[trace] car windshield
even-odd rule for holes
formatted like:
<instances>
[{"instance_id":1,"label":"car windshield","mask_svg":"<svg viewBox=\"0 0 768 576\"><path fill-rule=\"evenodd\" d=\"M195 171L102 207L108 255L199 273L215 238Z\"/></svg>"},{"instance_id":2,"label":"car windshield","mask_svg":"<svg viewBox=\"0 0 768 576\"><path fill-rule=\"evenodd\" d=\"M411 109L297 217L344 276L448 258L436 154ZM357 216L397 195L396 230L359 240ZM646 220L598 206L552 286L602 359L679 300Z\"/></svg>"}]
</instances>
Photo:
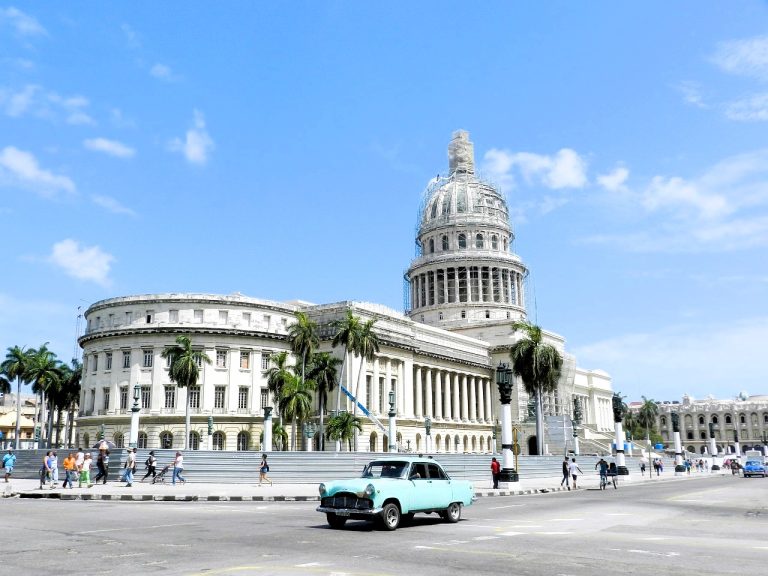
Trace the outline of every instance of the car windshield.
<instances>
[{"instance_id":1,"label":"car windshield","mask_svg":"<svg viewBox=\"0 0 768 576\"><path fill-rule=\"evenodd\" d=\"M758 461L749 461L745 464L748 466L761 466L762 464Z\"/></svg>"},{"instance_id":2,"label":"car windshield","mask_svg":"<svg viewBox=\"0 0 768 576\"><path fill-rule=\"evenodd\" d=\"M362 475L363 478L403 478L408 466L406 462L398 461L373 461L364 468Z\"/></svg>"}]
</instances>

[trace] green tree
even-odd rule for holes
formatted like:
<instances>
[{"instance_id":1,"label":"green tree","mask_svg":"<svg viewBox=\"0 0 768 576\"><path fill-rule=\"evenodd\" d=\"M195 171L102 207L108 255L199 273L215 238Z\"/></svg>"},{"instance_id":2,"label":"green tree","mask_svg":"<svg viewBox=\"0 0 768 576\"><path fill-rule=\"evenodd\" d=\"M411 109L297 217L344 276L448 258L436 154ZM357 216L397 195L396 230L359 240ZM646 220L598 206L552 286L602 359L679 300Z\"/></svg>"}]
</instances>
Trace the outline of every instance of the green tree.
<instances>
[{"instance_id":1,"label":"green tree","mask_svg":"<svg viewBox=\"0 0 768 576\"><path fill-rule=\"evenodd\" d=\"M638 424L645 430L647 439L650 440L655 427L656 420L659 413L658 403L652 399L648 399L644 396L642 396L643 403L642 404L638 411L637 418Z\"/></svg>"},{"instance_id":2,"label":"green tree","mask_svg":"<svg viewBox=\"0 0 768 576\"><path fill-rule=\"evenodd\" d=\"M353 315L351 309L347 309L344 319L335 321L331 324L335 330L335 334L332 341L332 347L335 348L341 344L344 348L344 354L341 369L339 373L339 385L336 396L336 413L340 413L341 389L346 367L347 366L350 352L355 352L358 347L358 341L361 329L361 321L359 317ZM340 449L340 443L337 443L337 450Z\"/></svg>"},{"instance_id":3,"label":"green tree","mask_svg":"<svg viewBox=\"0 0 768 576\"><path fill-rule=\"evenodd\" d=\"M315 381L319 406L320 422L320 431L324 430L324 415L328 397L335 387L337 375L337 366L341 363L340 359L333 356L327 352L321 352L312 355L309 366L308 377ZM321 451L325 449L325 436L321 435Z\"/></svg>"},{"instance_id":4,"label":"green tree","mask_svg":"<svg viewBox=\"0 0 768 576\"><path fill-rule=\"evenodd\" d=\"M63 384L63 401L64 409L68 411L68 430L65 439L66 446L73 446L75 414L78 406L81 392L82 366L76 359L73 359L67 378Z\"/></svg>"},{"instance_id":5,"label":"green tree","mask_svg":"<svg viewBox=\"0 0 768 576\"><path fill-rule=\"evenodd\" d=\"M291 423L291 429L292 449L296 452L299 448L299 444L297 440L296 430L311 413L312 409L312 393L316 387L314 380L306 380L298 375L290 375L283 385L279 405L280 411Z\"/></svg>"},{"instance_id":6,"label":"green tree","mask_svg":"<svg viewBox=\"0 0 768 576\"><path fill-rule=\"evenodd\" d=\"M175 338L175 345L163 349L162 356L165 360L170 358L169 379L176 384L178 388L187 388L187 399L185 409L185 426L184 447L186 451L189 447L190 421L190 401L189 388L197 385L201 369L203 363L210 364L212 359L202 350L194 349L190 336L180 335Z\"/></svg>"},{"instance_id":7,"label":"green tree","mask_svg":"<svg viewBox=\"0 0 768 576\"><path fill-rule=\"evenodd\" d=\"M30 363L30 353L22 347L14 346L8 348L5 359L0 366L0 371L9 381L15 379L17 383L16 404L15 446L16 450L20 448L19 440L20 436L21 410L21 385L29 382L27 375L27 370Z\"/></svg>"},{"instance_id":8,"label":"green tree","mask_svg":"<svg viewBox=\"0 0 768 576\"><path fill-rule=\"evenodd\" d=\"M349 451L352 451L352 442L356 433L362 432L362 420L358 417L348 412L342 412L329 418L326 433L326 438L341 442L347 442Z\"/></svg>"},{"instance_id":9,"label":"green tree","mask_svg":"<svg viewBox=\"0 0 768 576\"><path fill-rule=\"evenodd\" d=\"M283 426L277 421L273 421L272 426L272 446L264 446L264 435L263 430L259 436L262 449L268 451L274 449L281 451L287 450L288 446L288 435Z\"/></svg>"},{"instance_id":10,"label":"green tree","mask_svg":"<svg viewBox=\"0 0 768 576\"><path fill-rule=\"evenodd\" d=\"M361 358L354 394L356 400L359 396L360 382L366 362L373 361L380 348L380 341L378 335L372 330L377 320L375 319L369 319L361 325L356 345L356 355L360 356ZM356 417L358 409L358 401L354 401L353 413ZM355 432L354 446L356 451L358 450L358 436Z\"/></svg>"},{"instance_id":11,"label":"green tree","mask_svg":"<svg viewBox=\"0 0 768 576\"><path fill-rule=\"evenodd\" d=\"M5 394L10 393L12 388L11 383L4 375L0 373L0 393Z\"/></svg>"},{"instance_id":12,"label":"green tree","mask_svg":"<svg viewBox=\"0 0 768 576\"><path fill-rule=\"evenodd\" d=\"M61 374L59 385L51 399L51 403L56 413L55 440L54 444L57 448L61 446L61 422L64 411L69 411L70 423L69 429L72 430L72 421L74 417L74 413L73 406L76 406L79 399L81 378L81 368L77 360L73 360L72 367L64 364L59 365ZM71 433L69 440L65 433L65 444L71 445Z\"/></svg>"},{"instance_id":13,"label":"green tree","mask_svg":"<svg viewBox=\"0 0 768 576\"><path fill-rule=\"evenodd\" d=\"M273 400L278 406L278 410L283 387L285 383L293 374L291 370L296 368L292 366L287 365L289 357L288 352L282 351L269 357L271 365L266 374L268 388L272 394ZM283 415L281 410L279 413L279 421L282 426L283 420Z\"/></svg>"},{"instance_id":14,"label":"green tree","mask_svg":"<svg viewBox=\"0 0 768 576\"><path fill-rule=\"evenodd\" d=\"M525 322L515 322L512 327L514 332L521 331L526 336L514 343L510 350L513 373L522 379L526 392L536 400L536 422L537 450L539 454L543 454L544 450L542 403L541 397L542 393L556 390L560 376L563 362L561 355L554 346L544 343L541 327Z\"/></svg>"},{"instance_id":15,"label":"green tree","mask_svg":"<svg viewBox=\"0 0 768 576\"><path fill-rule=\"evenodd\" d=\"M33 393L38 394L40 399L37 421L41 427L40 440L40 445L50 445L50 431L52 427L52 419L47 418L45 414L51 414L51 410L46 411L49 407L51 396L55 395L61 379L61 363L56 359L56 354L49 350L47 341L37 349L30 350L30 360L27 370L27 377L32 386Z\"/></svg>"},{"instance_id":16,"label":"green tree","mask_svg":"<svg viewBox=\"0 0 768 576\"><path fill-rule=\"evenodd\" d=\"M292 350L296 357L301 359L301 375L304 379L307 361L310 357L312 353L319 345L319 340L317 334L317 324L311 321L304 312L295 312L296 321L289 326L288 335Z\"/></svg>"}]
</instances>

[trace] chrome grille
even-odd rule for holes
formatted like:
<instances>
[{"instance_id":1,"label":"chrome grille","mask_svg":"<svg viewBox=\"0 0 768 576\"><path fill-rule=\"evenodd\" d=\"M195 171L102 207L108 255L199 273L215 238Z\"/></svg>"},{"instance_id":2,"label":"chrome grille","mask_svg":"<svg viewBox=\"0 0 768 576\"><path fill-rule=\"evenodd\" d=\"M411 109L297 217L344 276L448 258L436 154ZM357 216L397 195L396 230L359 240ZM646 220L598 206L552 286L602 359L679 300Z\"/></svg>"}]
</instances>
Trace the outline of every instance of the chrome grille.
<instances>
[{"instance_id":1,"label":"chrome grille","mask_svg":"<svg viewBox=\"0 0 768 576\"><path fill-rule=\"evenodd\" d=\"M368 499L359 497L353 494L347 493L340 493L333 496L322 498L321 503L322 507L331 508L348 509L367 510L372 508L372 501Z\"/></svg>"}]
</instances>

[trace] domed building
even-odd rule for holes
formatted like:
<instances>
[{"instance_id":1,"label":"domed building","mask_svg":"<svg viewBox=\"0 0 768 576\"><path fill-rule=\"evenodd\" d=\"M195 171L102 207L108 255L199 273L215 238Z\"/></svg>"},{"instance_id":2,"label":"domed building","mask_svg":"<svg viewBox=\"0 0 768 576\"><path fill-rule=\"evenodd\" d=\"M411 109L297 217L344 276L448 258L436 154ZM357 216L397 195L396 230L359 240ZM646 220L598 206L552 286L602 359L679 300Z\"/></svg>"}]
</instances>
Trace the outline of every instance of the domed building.
<instances>
[{"instance_id":1,"label":"domed building","mask_svg":"<svg viewBox=\"0 0 768 576\"><path fill-rule=\"evenodd\" d=\"M319 305L302 302L279 303L235 294L229 296L181 293L117 297L94 303L86 312L86 332L80 339L84 364L77 444L89 445L102 435L119 446L126 445L134 395L140 407L139 448L183 448L185 405L190 406L192 424L188 441L191 449L238 450L269 450L260 443L267 409L276 405L267 385L267 373L277 352L290 352L288 329L300 311L319 325L322 350L342 358L344 349L332 347L333 323L344 318L349 310L364 321L372 318L382 346L371 363L350 355L341 383L368 412L358 449L387 452L390 443L379 421L386 419L391 398L397 415L397 447L402 450L481 453L497 451L498 394L494 371L500 362L509 362L509 349L517 337L510 328L514 321L526 319L525 288L527 268L513 250L513 237L506 200L494 186L475 176L473 150L467 132L457 131L449 146L449 175L430 182L419 210L418 253L406 274L408 300L404 314L371 302L343 302ZM564 354L564 371L557 390L543 399L547 421L545 441L551 453L559 453L571 443L570 415L575 397L582 401L584 442L612 429L610 377L603 372L578 369L561 336L547 331L544 337ZM174 386L168 375L168 364L161 354L181 334L189 335L195 347L205 352L213 362L202 365L198 386L188 390ZM534 425L528 410L529 399L520 385L514 387L512 416L522 434L523 453L535 451ZM300 447L319 449L320 430L297 439ZM341 410L353 411L350 398L342 395L338 400ZM335 391L326 408L325 418L336 404ZM313 424L319 424L319 407L316 402Z\"/></svg>"}]
</instances>

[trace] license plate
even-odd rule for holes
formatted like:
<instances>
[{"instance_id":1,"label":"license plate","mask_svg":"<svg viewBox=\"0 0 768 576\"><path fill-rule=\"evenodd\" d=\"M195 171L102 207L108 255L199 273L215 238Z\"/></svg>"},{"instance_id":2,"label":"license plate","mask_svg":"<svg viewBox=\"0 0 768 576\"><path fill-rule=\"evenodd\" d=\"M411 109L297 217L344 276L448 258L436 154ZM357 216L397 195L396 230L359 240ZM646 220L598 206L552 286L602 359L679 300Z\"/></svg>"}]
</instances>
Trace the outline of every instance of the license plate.
<instances>
[{"instance_id":1,"label":"license plate","mask_svg":"<svg viewBox=\"0 0 768 576\"><path fill-rule=\"evenodd\" d=\"M342 517L346 517L350 516L350 515L349 511L343 510L341 510L336 512L336 515Z\"/></svg>"}]
</instances>

